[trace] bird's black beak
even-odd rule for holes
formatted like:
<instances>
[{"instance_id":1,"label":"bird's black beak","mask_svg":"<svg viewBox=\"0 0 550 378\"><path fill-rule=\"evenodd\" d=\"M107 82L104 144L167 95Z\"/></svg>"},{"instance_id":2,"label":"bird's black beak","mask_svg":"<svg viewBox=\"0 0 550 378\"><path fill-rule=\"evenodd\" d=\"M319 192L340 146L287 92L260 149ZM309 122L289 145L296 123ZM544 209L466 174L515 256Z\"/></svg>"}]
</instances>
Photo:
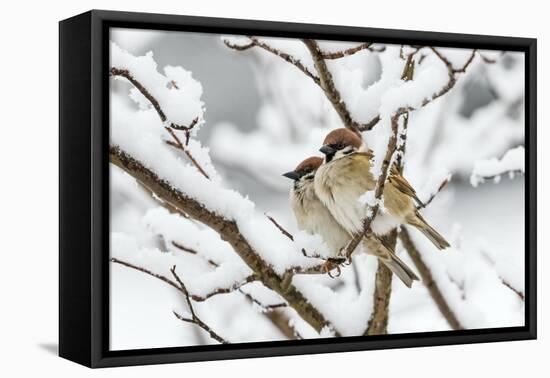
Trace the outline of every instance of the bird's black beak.
<instances>
[{"instance_id":1,"label":"bird's black beak","mask_svg":"<svg viewBox=\"0 0 550 378\"><path fill-rule=\"evenodd\" d=\"M291 172L284 173L283 176L296 181L297 180L301 177L300 176L297 172L293 171L289 171Z\"/></svg>"},{"instance_id":2,"label":"bird's black beak","mask_svg":"<svg viewBox=\"0 0 550 378\"><path fill-rule=\"evenodd\" d=\"M328 156L334 155L336 152L336 150L328 145L323 145L319 150L319 151Z\"/></svg>"}]
</instances>

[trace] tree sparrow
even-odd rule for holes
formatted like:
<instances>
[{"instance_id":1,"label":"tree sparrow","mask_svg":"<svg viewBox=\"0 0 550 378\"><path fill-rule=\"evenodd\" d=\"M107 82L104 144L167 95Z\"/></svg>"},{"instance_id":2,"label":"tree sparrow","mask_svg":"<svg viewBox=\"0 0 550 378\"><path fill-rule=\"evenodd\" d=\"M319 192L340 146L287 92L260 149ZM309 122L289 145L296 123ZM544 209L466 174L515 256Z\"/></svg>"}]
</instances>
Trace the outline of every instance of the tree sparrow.
<instances>
[{"instance_id":1,"label":"tree sparrow","mask_svg":"<svg viewBox=\"0 0 550 378\"><path fill-rule=\"evenodd\" d=\"M290 203L300 229L312 234L318 234L328 246L332 256L336 258L352 237L337 221L317 196L314 187L314 181L317 169L322 165L324 159L317 157L310 157L300 163L295 170L282 175L295 181L290 191ZM413 280L419 280L412 270L394 254L392 249L376 237L372 238L364 238L363 245L368 253L375 255L409 287L411 287Z\"/></svg>"},{"instance_id":2,"label":"tree sparrow","mask_svg":"<svg viewBox=\"0 0 550 378\"><path fill-rule=\"evenodd\" d=\"M373 152L367 148L361 137L352 131L342 128L331 131L326 137L320 151L325 154L325 161L318 169L314 182L315 192L337 221L352 235L362 231L363 227L363 221L367 214L368 205L359 199L367 192L372 191L376 188L376 179L371 171L372 165ZM388 179L384 186L383 197L383 205L372 224L372 231L378 235L384 235L399 224L407 224L413 226L423 233L438 249L445 249L451 245L434 229L426 222L417 209L415 202L421 204L414 189L410 184L399 172L394 165L390 170Z\"/></svg>"}]
</instances>

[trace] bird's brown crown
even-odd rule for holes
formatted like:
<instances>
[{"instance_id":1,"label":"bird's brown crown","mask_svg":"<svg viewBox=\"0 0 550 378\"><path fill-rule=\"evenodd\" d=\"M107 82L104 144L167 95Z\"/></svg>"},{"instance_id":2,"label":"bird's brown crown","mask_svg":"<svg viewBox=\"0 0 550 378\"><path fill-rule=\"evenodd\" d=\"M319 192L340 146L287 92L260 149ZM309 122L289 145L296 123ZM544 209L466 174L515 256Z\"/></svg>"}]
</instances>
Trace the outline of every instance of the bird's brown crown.
<instances>
[{"instance_id":1,"label":"bird's brown crown","mask_svg":"<svg viewBox=\"0 0 550 378\"><path fill-rule=\"evenodd\" d=\"M360 136L354 132L346 128L339 128L330 132L325 138L323 145L334 145L343 147L348 146L352 146L359 149L362 144L362 140Z\"/></svg>"},{"instance_id":2,"label":"bird's brown crown","mask_svg":"<svg viewBox=\"0 0 550 378\"><path fill-rule=\"evenodd\" d=\"M296 167L295 172L309 172L314 171L323 163L323 159L319 157L309 157L304 160Z\"/></svg>"}]
</instances>

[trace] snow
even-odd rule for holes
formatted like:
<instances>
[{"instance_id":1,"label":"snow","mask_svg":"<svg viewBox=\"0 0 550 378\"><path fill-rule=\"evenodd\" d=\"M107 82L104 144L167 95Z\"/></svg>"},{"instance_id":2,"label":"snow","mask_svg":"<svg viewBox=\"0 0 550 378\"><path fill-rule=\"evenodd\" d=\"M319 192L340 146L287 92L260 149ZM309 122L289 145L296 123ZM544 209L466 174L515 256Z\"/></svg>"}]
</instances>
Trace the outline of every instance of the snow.
<instances>
[{"instance_id":1,"label":"snow","mask_svg":"<svg viewBox=\"0 0 550 378\"><path fill-rule=\"evenodd\" d=\"M501 174L509 173L510 178L513 178L515 173L525 173L525 152L524 147L518 145L518 147L508 150L501 159L491 158L493 159L482 160L475 162L473 170L470 179L471 186L477 187L479 183L483 182L488 178L494 178L496 183Z\"/></svg>"},{"instance_id":2,"label":"snow","mask_svg":"<svg viewBox=\"0 0 550 378\"><path fill-rule=\"evenodd\" d=\"M281 176L309 156L316 155L326 133L342 124L340 119L317 85L294 66L257 46L241 53L227 48L217 38L214 50L245 64L252 63L261 106L247 110L257 114L257 123L248 126L231 119L214 124L204 122L221 104L208 102L209 112L206 116L201 82L177 61L159 71L152 52L137 57L111 44L113 63L129 69L159 100L170 122L188 124L198 116L199 122L188 145L189 150L212 179L206 180L181 152L165 144L171 138L151 104L122 78L111 86L111 144L121 147L179 190L229 220L233 220L254 249L280 276L291 267L316 265L322 261L302 256L301 249L327 257L327 249L320 237L299 231L287 201L291 181ZM482 51L484 56L497 59L497 63L488 66L477 56L466 74L460 74L455 88L443 97L410 114L405 155L405 175L423 201L429 198L444 180L454 179L421 214L452 243L452 248L440 252L414 228L409 231L454 312L466 329L524 325L524 303L504 282L524 293L524 178L474 188L464 183L474 173L503 173L513 167L522 170L519 151L509 149L523 144L523 54ZM207 226L171 213L119 168L111 167L111 255L143 266L169 277L172 265L193 294L204 295L218 288L228 288L242 282L252 272L225 241ZM391 132L390 117L401 106L415 107L438 91L447 81L446 66L428 50L421 64L417 55L413 82L400 80L404 62L399 56L399 46L385 45L386 51L375 53L365 50L351 56L326 62L354 119L365 122L380 113L382 119L372 131L362 133L365 141L375 154L374 174L378 175ZM189 313L180 293L163 282L114 263L111 269L111 349L161 347L215 343L203 331L175 319L171 312ZM304 338L361 335L371 315L377 259L372 256L357 253L351 266L344 266L338 279L322 275L294 275L292 282L332 325L317 332L291 308L278 309ZM194 304L195 310L206 323L231 342L283 340L285 336L267 319L265 310L237 291ZM401 333L450 330L423 284L415 283L411 290L393 279L388 332ZM305 45L297 40L263 37L259 39L290 53L315 73ZM241 289L265 305L283 303L284 299L258 282L245 284ZM472 84L491 87L498 96L478 105L469 112L464 111ZM470 55L470 50L440 49L456 67L461 67ZM319 41L323 51L337 51L353 47L356 43ZM266 218L267 212L295 237L294 244ZM232 73L221 66L217 78L202 77L224 87L223 76ZM415 267L399 242L395 251L410 267ZM382 207L373 227L389 224ZM375 203L373 192L365 193L359 200L370 205ZM249 43L246 37L222 36L236 44ZM179 250L172 241L192 249L196 254ZM229 106L243 106L236 96ZM214 56L206 65L216 64Z\"/></svg>"},{"instance_id":3,"label":"snow","mask_svg":"<svg viewBox=\"0 0 550 378\"><path fill-rule=\"evenodd\" d=\"M110 47L110 61L111 67L128 70L134 78L142 84L161 105L168 122L180 125L189 125L197 116L201 121L204 110L204 104L200 99L202 95L202 87L199 82L195 81L190 73L179 67L165 66L164 75L158 72L156 63L153 57L153 53L149 52L143 56L135 56L120 48L115 43L111 42ZM143 107L146 100L142 98L144 96L133 89L131 97ZM200 123L194 127L194 133L200 128ZM116 75L116 80L127 80ZM178 89L172 84L175 83Z\"/></svg>"}]
</instances>

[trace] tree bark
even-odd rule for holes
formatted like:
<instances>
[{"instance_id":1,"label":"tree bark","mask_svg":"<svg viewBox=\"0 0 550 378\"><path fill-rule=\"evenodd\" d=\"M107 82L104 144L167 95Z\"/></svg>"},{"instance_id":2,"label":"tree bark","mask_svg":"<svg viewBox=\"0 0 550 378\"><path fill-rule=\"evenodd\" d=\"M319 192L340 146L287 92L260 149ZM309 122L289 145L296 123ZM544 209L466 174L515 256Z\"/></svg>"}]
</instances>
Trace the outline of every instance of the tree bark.
<instances>
[{"instance_id":1,"label":"tree bark","mask_svg":"<svg viewBox=\"0 0 550 378\"><path fill-rule=\"evenodd\" d=\"M216 231L222 239L229 243L240 257L251 269L258 278L267 287L281 295L298 314L318 332L330 324L318 310L291 284L283 283L283 279L256 252L241 233L235 221L226 219L220 215L213 213L201 204L173 187L169 182L162 180L152 171L117 146L110 146L110 162L134 177L138 182L150 190L163 201Z\"/></svg>"}]
</instances>

